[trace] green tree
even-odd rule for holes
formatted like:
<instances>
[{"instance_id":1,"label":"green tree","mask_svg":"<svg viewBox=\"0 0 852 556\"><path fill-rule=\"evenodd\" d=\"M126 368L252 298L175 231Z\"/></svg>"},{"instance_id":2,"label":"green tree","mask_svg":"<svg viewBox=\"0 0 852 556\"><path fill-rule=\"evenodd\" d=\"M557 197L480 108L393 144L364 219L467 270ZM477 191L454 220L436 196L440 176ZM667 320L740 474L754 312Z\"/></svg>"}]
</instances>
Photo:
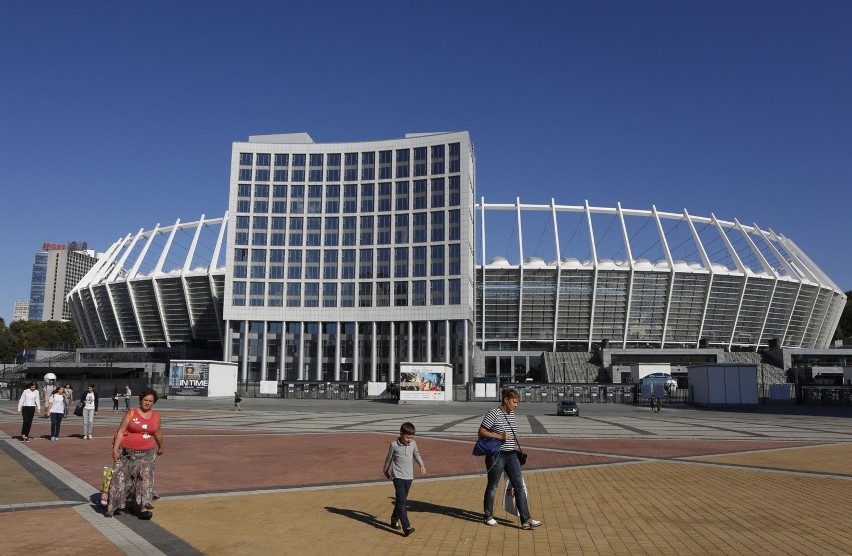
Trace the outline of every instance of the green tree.
<instances>
[{"instance_id":1,"label":"green tree","mask_svg":"<svg viewBox=\"0 0 852 556\"><path fill-rule=\"evenodd\" d=\"M834 335L834 339L843 339L852 337L852 290L845 292L847 300L836 330Z\"/></svg>"}]
</instances>

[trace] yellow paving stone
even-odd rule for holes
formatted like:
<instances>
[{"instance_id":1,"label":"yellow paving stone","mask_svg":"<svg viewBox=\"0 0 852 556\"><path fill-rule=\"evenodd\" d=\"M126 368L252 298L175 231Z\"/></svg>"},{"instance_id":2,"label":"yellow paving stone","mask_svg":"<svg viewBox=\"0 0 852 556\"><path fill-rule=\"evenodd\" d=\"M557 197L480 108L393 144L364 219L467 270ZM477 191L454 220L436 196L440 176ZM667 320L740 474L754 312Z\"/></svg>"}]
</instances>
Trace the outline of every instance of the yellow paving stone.
<instances>
[{"instance_id":1,"label":"yellow paving stone","mask_svg":"<svg viewBox=\"0 0 852 556\"><path fill-rule=\"evenodd\" d=\"M0 554L19 554L57 556L104 556L123 555L124 553L80 516L73 508L54 508L0 513Z\"/></svg>"},{"instance_id":2,"label":"yellow paving stone","mask_svg":"<svg viewBox=\"0 0 852 556\"><path fill-rule=\"evenodd\" d=\"M495 507L495 516L512 524L488 527L479 522L485 478L415 480L410 503L410 518L417 531L406 539L386 526L392 508L388 484L381 484L251 495L159 501L155 521L206 554L250 553L263 550L265 554L314 554L339 551L342 542L350 554L441 554L451 545L453 554L691 554L778 553L837 554L852 543L847 521L852 512L852 481L833 477L787 475L751 469L729 468L674 462L648 462L629 465L533 472L525 474L533 516L546 524L533 532L520 530L515 519ZM284 539L299 539L295 544L282 544Z\"/></svg>"},{"instance_id":3,"label":"yellow paving stone","mask_svg":"<svg viewBox=\"0 0 852 556\"><path fill-rule=\"evenodd\" d=\"M58 501L58 498L27 470L4 452L0 451L0 468L2 472L0 476L0 505Z\"/></svg>"},{"instance_id":4,"label":"yellow paving stone","mask_svg":"<svg viewBox=\"0 0 852 556\"><path fill-rule=\"evenodd\" d=\"M689 458L695 460L771 468L852 475L852 444L838 444L764 451L751 453L720 456L706 456Z\"/></svg>"}]
</instances>

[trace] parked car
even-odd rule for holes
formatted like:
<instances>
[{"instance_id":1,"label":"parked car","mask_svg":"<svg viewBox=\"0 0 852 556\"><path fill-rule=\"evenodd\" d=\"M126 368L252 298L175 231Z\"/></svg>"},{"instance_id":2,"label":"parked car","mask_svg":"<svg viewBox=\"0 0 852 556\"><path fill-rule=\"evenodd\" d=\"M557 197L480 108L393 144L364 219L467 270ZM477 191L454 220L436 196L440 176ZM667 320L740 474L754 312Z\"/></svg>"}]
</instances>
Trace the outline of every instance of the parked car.
<instances>
[{"instance_id":1,"label":"parked car","mask_svg":"<svg viewBox=\"0 0 852 556\"><path fill-rule=\"evenodd\" d=\"M576 402L568 400L561 400L557 405L557 416L570 415L579 416L579 408Z\"/></svg>"}]
</instances>

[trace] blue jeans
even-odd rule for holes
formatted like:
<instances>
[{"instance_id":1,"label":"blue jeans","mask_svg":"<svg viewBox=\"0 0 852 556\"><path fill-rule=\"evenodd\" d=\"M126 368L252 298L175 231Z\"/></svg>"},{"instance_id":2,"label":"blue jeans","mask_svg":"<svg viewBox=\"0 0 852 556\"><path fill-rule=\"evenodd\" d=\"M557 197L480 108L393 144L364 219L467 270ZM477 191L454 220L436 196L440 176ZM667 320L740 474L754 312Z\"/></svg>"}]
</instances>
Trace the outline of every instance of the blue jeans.
<instances>
[{"instance_id":1,"label":"blue jeans","mask_svg":"<svg viewBox=\"0 0 852 556\"><path fill-rule=\"evenodd\" d=\"M51 428L51 437L59 438L61 424L64 414L56 412L50 412Z\"/></svg>"},{"instance_id":2,"label":"blue jeans","mask_svg":"<svg viewBox=\"0 0 852 556\"><path fill-rule=\"evenodd\" d=\"M130 409L130 397L125 397L125 407L126 411L129 411Z\"/></svg>"},{"instance_id":3,"label":"blue jeans","mask_svg":"<svg viewBox=\"0 0 852 556\"><path fill-rule=\"evenodd\" d=\"M395 506L391 518L391 522L395 523L398 519L404 529L410 528L410 522L408 518L406 505L408 493L413 482L411 479L402 479L394 478L393 482L395 490Z\"/></svg>"},{"instance_id":4,"label":"blue jeans","mask_svg":"<svg viewBox=\"0 0 852 556\"><path fill-rule=\"evenodd\" d=\"M493 509L497 490L502 474L507 473L510 482L515 490L515 501L520 514L521 523L526 523L531 518L528 506L527 498L522 479L521 467L516 451L501 451L497 456L486 456L485 463L488 469L488 482L484 497L484 514L486 519L493 517Z\"/></svg>"}]
</instances>

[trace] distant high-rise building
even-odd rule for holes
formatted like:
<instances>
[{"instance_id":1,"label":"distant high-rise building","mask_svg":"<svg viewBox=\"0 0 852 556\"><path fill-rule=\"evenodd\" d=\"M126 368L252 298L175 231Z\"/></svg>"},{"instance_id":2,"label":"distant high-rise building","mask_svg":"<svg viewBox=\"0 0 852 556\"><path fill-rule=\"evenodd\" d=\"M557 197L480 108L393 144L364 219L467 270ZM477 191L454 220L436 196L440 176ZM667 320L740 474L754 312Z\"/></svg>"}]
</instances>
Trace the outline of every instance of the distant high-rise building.
<instances>
[{"instance_id":1,"label":"distant high-rise building","mask_svg":"<svg viewBox=\"0 0 852 556\"><path fill-rule=\"evenodd\" d=\"M93 251L86 251L86 242L71 242L67 244L44 243L41 250L36 253L33 268L28 318L31 321L46 321L51 320L66 321L71 319L71 312L64 298L71 290L97 262Z\"/></svg>"},{"instance_id":2,"label":"distant high-rise building","mask_svg":"<svg viewBox=\"0 0 852 556\"><path fill-rule=\"evenodd\" d=\"M30 305L28 301L15 301L14 307L13 318L13 322L21 320L25 321L28 320L29 309L29 305Z\"/></svg>"}]
</instances>

